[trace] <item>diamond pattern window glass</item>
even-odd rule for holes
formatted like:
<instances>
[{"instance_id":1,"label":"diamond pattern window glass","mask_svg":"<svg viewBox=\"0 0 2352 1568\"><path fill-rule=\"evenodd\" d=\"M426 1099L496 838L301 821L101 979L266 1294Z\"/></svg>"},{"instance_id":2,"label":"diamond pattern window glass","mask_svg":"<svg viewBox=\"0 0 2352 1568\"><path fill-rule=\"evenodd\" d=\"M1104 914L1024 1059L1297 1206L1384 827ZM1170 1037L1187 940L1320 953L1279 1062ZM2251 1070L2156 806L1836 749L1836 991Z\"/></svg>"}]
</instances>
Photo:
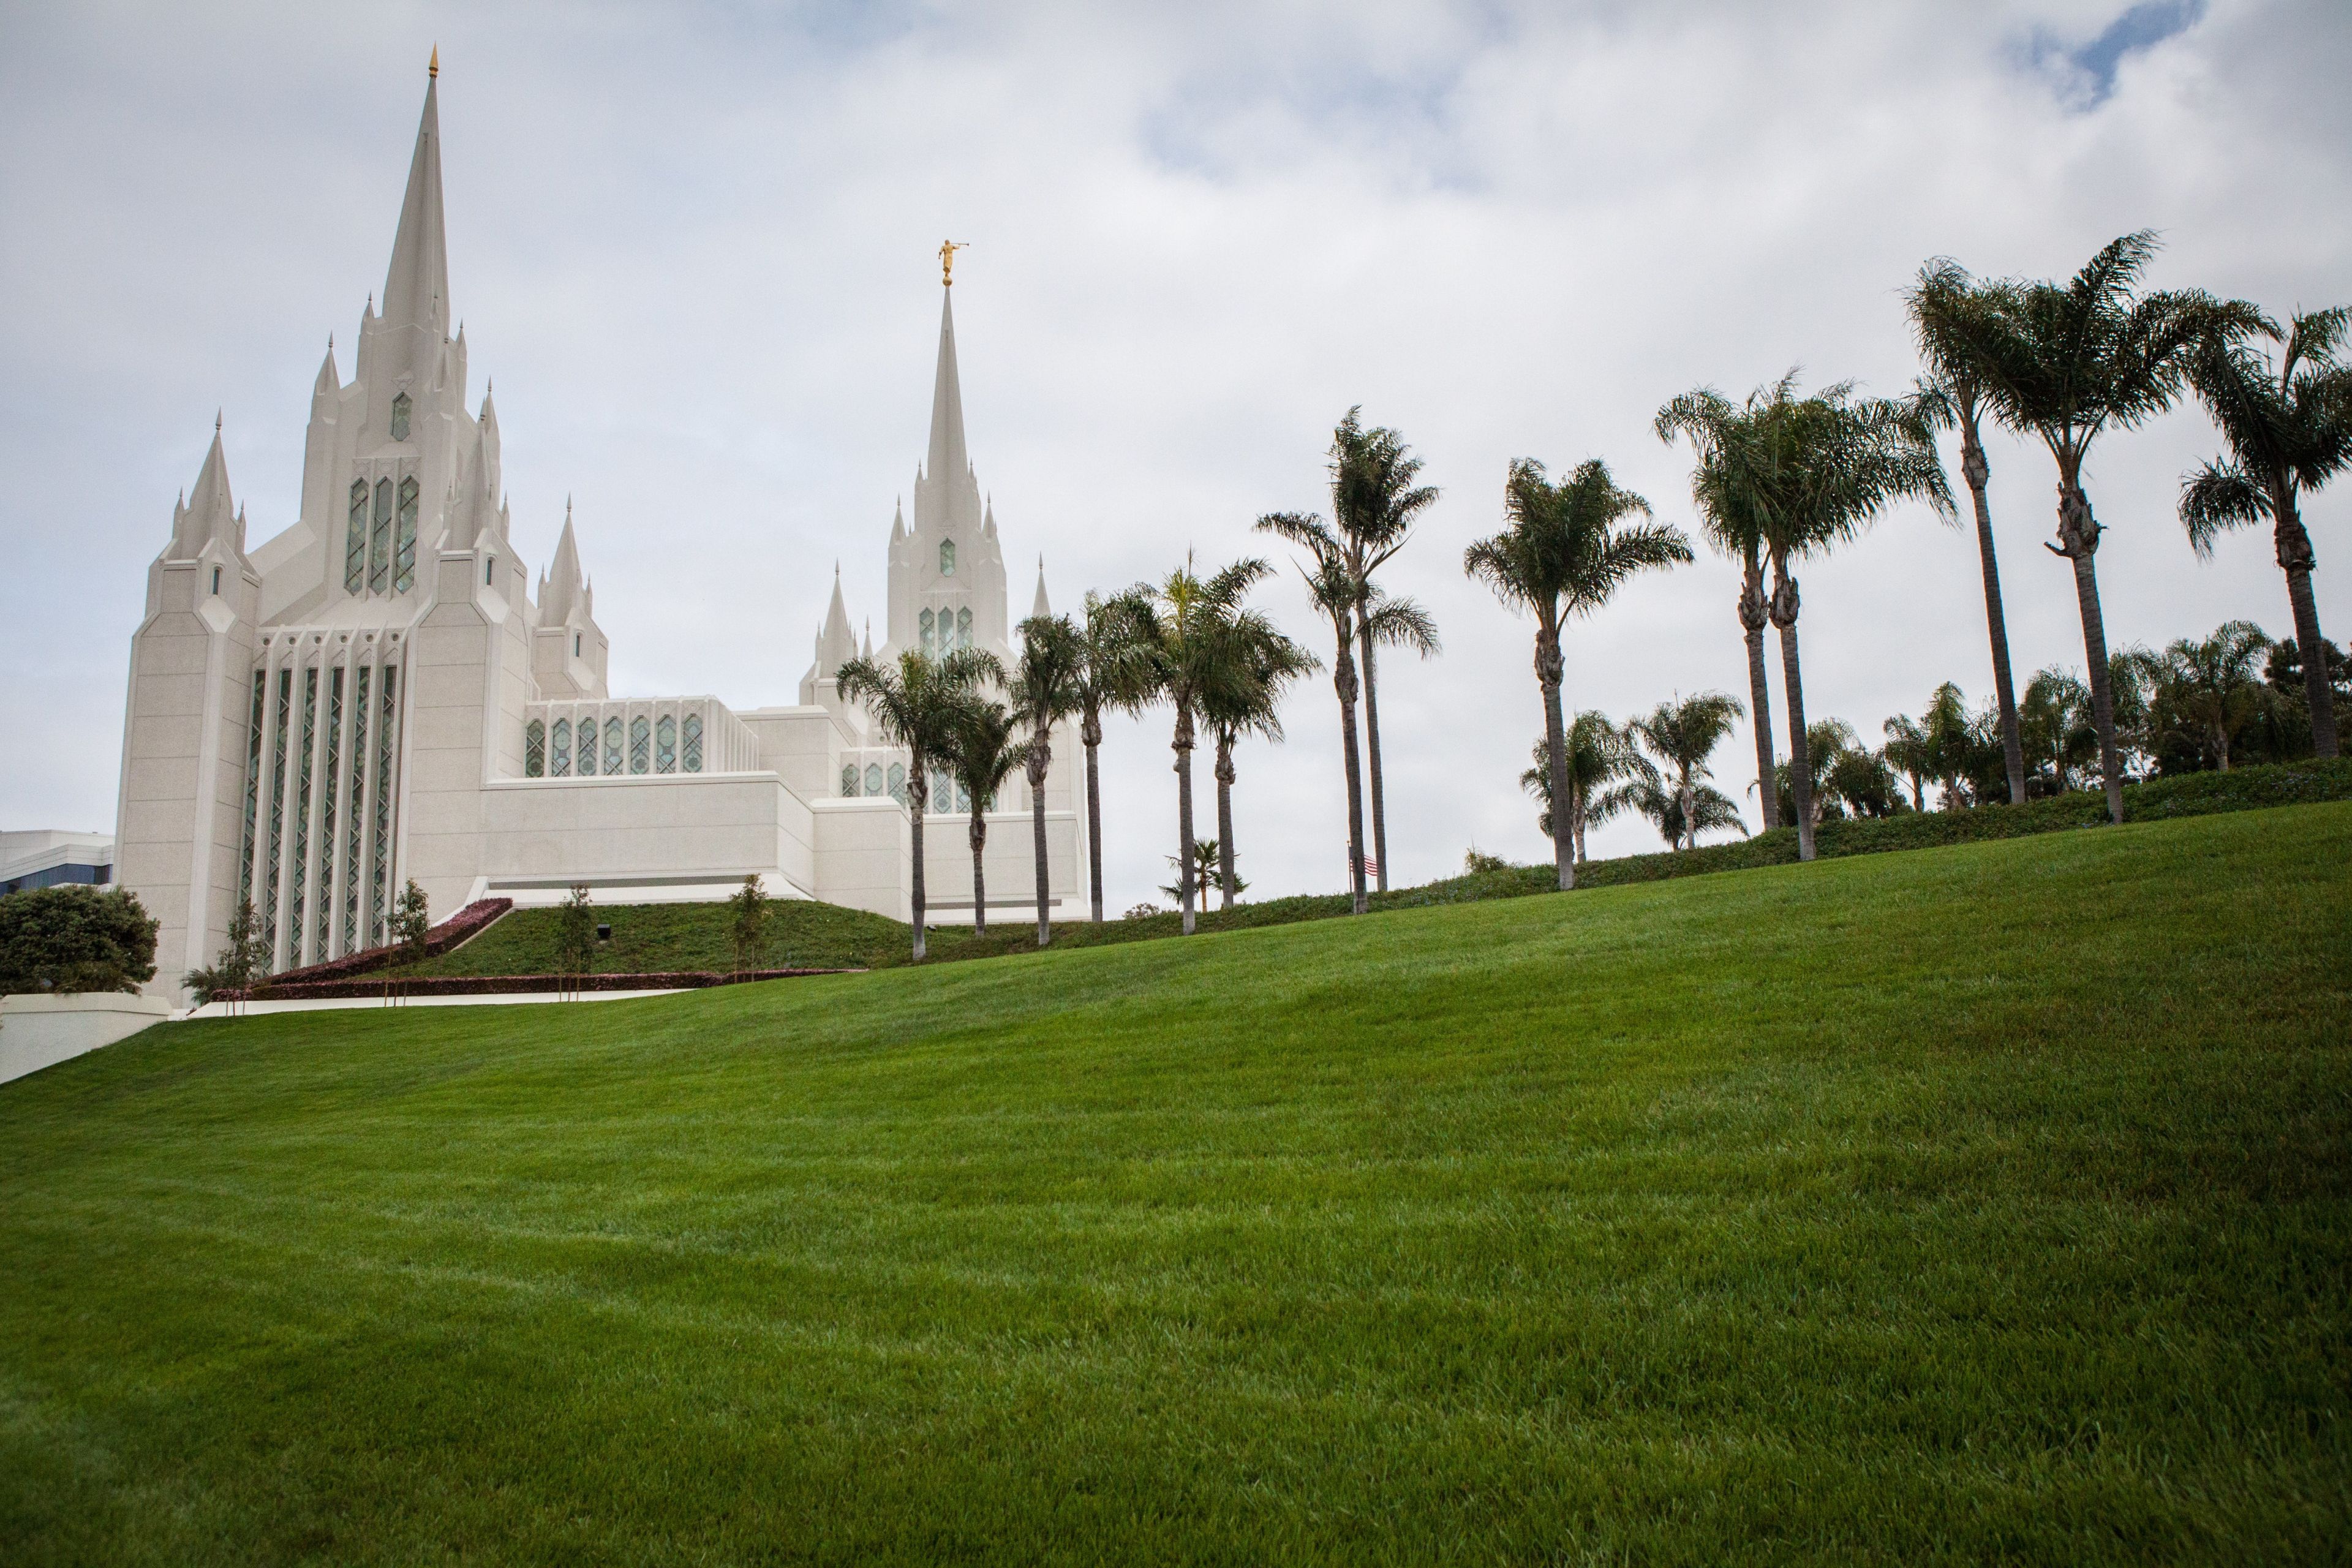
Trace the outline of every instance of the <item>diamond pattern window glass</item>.
<instances>
[{"instance_id":1,"label":"diamond pattern window glass","mask_svg":"<svg viewBox=\"0 0 2352 1568\"><path fill-rule=\"evenodd\" d=\"M347 594L358 595L365 587L369 512L369 489L365 480L354 479L350 490L344 584Z\"/></svg>"},{"instance_id":2,"label":"diamond pattern window glass","mask_svg":"<svg viewBox=\"0 0 2352 1568\"><path fill-rule=\"evenodd\" d=\"M289 876L288 954L299 964L302 944L310 841L309 826L313 777L313 752L317 726L318 669L304 669L303 692L292 860Z\"/></svg>"},{"instance_id":3,"label":"diamond pattern window glass","mask_svg":"<svg viewBox=\"0 0 2352 1568\"><path fill-rule=\"evenodd\" d=\"M579 720L576 731L577 743L576 773L582 776L592 776L597 773L598 751L598 733L597 721L593 717Z\"/></svg>"},{"instance_id":4,"label":"diamond pattern window glass","mask_svg":"<svg viewBox=\"0 0 2352 1568\"><path fill-rule=\"evenodd\" d=\"M903 763L894 763L889 765L887 772L887 794L903 806L906 803L906 770Z\"/></svg>"},{"instance_id":5,"label":"diamond pattern window glass","mask_svg":"<svg viewBox=\"0 0 2352 1568\"><path fill-rule=\"evenodd\" d=\"M394 567L394 592L405 595L413 585L419 505L419 485L413 477L402 479L399 488L398 529Z\"/></svg>"},{"instance_id":6,"label":"diamond pattern window glass","mask_svg":"<svg viewBox=\"0 0 2352 1568\"><path fill-rule=\"evenodd\" d=\"M682 749L684 772L695 773L702 772L703 757L703 721L700 714L689 713L682 721Z\"/></svg>"},{"instance_id":7,"label":"diamond pattern window glass","mask_svg":"<svg viewBox=\"0 0 2352 1568\"><path fill-rule=\"evenodd\" d=\"M369 752L368 748L371 670L363 665L356 672L352 709L353 730L351 749L349 824L343 858L344 897L342 953L346 955L362 944L359 925L359 885L363 837L362 801Z\"/></svg>"},{"instance_id":8,"label":"diamond pattern window glass","mask_svg":"<svg viewBox=\"0 0 2352 1568\"><path fill-rule=\"evenodd\" d=\"M396 705L396 669L383 668L378 703L371 883L370 946L381 945L383 941L390 853L390 833L394 752Z\"/></svg>"},{"instance_id":9,"label":"diamond pattern window glass","mask_svg":"<svg viewBox=\"0 0 2352 1568\"><path fill-rule=\"evenodd\" d=\"M935 616L933 611L926 609L921 612L919 620L920 647L925 656L933 656L937 651L934 647L935 626Z\"/></svg>"},{"instance_id":10,"label":"diamond pattern window glass","mask_svg":"<svg viewBox=\"0 0 2352 1568\"><path fill-rule=\"evenodd\" d=\"M526 725L524 771L526 778L536 778L543 776L545 770L545 728L541 721L532 720Z\"/></svg>"},{"instance_id":11,"label":"diamond pattern window glass","mask_svg":"<svg viewBox=\"0 0 2352 1568\"><path fill-rule=\"evenodd\" d=\"M953 540L943 540L940 544L939 557L940 577L954 577L956 567L956 552Z\"/></svg>"},{"instance_id":12,"label":"diamond pattern window glass","mask_svg":"<svg viewBox=\"0 0 2352 1568\"><path fill-rule=\"evenodd\" d=\"M257 671L254 677L248 734L247 762L239 870L239 905L249 902L252 897L253 864L257 816L262 737L267 686L267 671Z\"/></svg>"},{"instance_id":13,"label":"diamond pattern window glass","mask_svg":"<svg viewBox=\"0 0 2352 1568\"><path fill-rule=\"evenodd\" d=\"M629 772L633 774L643 774L649 772L651 728L649 720L642 713L632 718L629 726Z\"/></svg>"},{"instance_id":14,"label":"diamond pattern window glass","mask_svg":"<svg viewBox=\"0 0 2352 1568\"><path fill-rule=\"evenodd\" d=\"M554 777L569 776L571 767L572 726L568 720L558 719L552 726L549 763L549 775Z\"/></svg>"},{"instance_id":15,"label":"diamond pattern window glass","mask_svg":"<svg viewBox=\"0 0 2352 1568\"><path fill-rule=\"evenodd\" d=\"M857 766L854 763L843 763L840 781L840 794L845 798L854 798L857 796L859 777Z\"/></svg>"},{"instance_id":16,"label":"diamond pattern window glass","mask_svg":"<svg viewBox=\"0 0 2352 1568\"><path fill-rule=\"evenodd\" d=\"M413 402L406 391L397 394L393 403L390 433L394 441L407 441L410 436Z\"/></svg>"},{"instance_id":17,"label":"diamond pattern window glass","mask_svg":"<svg viewBox=\"0 0 2352 1568\"><path fill-rule=\"evenodd\" d=\"M616 716L606 720L604 726L604 755L603 772L607 775L617 775L622 773L624 756L623 721Z\"/></svg>"},{"instance_id":18,"label":"diamond pattern window glass","mask_svg":"<svg viewBox=\"0 0 2352 1568\"><path fill-rule=\"evenodd\" d=\"M327 957L331 929L334 855L337 847L337 816L341 771L341 742L346 671L339 666L331 672L325 745L326 774L323 784L317 912L313 952L320 958Z\"/></svg>"},{"instance_id":19,"label":"diamond pattern window glass","mask_svg":"<svg viewBox=\"0 0 2352 1568\"><path fill-rule=\"evenodd\" d=\"M263 919L265 952L275 962L287 782L286 773L291 711L292 671L280 669L276 704L273 757L270 777L271 802L268 837Z\"/></svg>"},{"instance_id":20,"label":"diamond pattern window glass","mask_svg":"<svg viewBox=\"0 0 2352 1568\"><path fill-rule=\"evenodd\" d=\"M676 772L677 755L677 727L674 716L665 715L658 720L656 729L655 771L658 773L670 773Z\"/></svg>"},{"instance_id":21,"label":"diamond pattern window glass","mask_svg":"<svg viewBox=\"0 0 2352 1568\"><path fill-rule=\"evenodd\" d=\"M972 645L972 616L970 608L966 607L957 611L956 621L957 626L956 645L960 649L970 649Z\"/></svg>"},{"instance_id":22,"label":"diamond pattern window glass","mask_svg":"<svg viewBox=\"0 0 2352 1568\"><path fill-rule=\"evenodd\" d=\"M374 486L369 562L369 589L372 594L382 595L388 591L390 584L392 528L394 511L394 487L390 479L381 479Z\"/></svg>"},{"instance_id":23,"label":"diamond pattern window glass","mask_svg":"<svg viewBox=\"0 0 2352 1568\"><path fill-rule=\"evenodd\" d=\"M865 795L880 797L885 792L885 776L882 764L876 763L867 764L865 774Z\"/></svg>"}]
</instances>

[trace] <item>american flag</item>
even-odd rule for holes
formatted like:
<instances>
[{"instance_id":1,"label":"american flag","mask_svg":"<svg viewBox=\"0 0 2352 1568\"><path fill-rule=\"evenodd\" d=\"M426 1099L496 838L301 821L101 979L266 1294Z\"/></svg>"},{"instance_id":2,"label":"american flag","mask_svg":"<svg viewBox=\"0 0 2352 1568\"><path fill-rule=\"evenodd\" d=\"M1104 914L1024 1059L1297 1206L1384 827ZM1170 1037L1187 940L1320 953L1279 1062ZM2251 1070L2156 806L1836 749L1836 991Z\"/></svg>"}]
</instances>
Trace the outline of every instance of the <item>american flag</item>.
<instances>
[{"instance_id":1,"label":"american flag","mask_svg":"<svg viewBox=\"0 0 2352 1568\"><path fill-rule=\"evenodd\" d=\"M1367 852L1362 857L1363 870L1367 879L1375 879L1380 875L1378 863L1372 853ZM1353 872L1351 868L1349 873L1352 881Z\"/></svg>"}]
</instances>

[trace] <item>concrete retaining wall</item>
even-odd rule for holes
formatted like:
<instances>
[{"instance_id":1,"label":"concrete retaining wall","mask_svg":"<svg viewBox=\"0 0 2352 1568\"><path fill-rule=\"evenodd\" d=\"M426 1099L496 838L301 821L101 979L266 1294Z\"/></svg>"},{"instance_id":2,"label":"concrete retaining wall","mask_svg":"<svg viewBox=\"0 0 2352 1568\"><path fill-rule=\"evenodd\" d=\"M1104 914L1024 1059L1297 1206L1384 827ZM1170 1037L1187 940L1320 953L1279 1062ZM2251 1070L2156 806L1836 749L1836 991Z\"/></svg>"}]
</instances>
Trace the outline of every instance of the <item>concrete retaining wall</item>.
<instances>
[{"instance_id":1,"label":"concrete retaining wall","mask_svg":"<svg viewBox=\"0 0 2352 1568\"><path fill-rule=\"evenodd\" d=\"M141 994L91 993L70 995L11 995L0 998L0 1082L5 1082L116 1042L170 1018L174 1009L165 998Z\"/></svg>"}]
</instances>

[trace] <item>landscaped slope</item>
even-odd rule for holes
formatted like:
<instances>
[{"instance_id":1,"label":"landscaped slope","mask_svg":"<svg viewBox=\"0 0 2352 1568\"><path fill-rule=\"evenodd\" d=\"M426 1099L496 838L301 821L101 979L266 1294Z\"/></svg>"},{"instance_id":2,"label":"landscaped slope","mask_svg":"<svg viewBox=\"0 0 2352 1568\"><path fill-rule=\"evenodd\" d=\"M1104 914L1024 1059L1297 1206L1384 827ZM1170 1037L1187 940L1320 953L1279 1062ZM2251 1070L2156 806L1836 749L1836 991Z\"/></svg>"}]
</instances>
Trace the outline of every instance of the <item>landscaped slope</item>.
<instances>
[{"instance_id":1,"label":"landscaped slope","mask_svg":"<svg viewBox=\"0 0 2352 1568\"><path fill-rule=\"evenodd\" d=\"M2352 1336L2352 806L2320 805L916 971L784 982L639 1003L350 1012L170 1026L0 1090L0 1561L35 1563L1074 1561L2320 1561L2347 1541Z\"/></svg>"}]
</instances>

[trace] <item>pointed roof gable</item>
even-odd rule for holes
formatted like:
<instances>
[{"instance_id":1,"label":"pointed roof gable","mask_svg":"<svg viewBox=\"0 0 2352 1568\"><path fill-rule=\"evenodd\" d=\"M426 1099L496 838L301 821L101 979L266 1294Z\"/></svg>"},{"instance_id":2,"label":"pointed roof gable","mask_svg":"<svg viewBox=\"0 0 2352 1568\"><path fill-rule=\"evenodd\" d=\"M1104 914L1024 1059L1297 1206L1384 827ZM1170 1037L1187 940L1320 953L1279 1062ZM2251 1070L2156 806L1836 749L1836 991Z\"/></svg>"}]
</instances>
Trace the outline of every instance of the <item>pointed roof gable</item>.
<instances>
[{"instance_id":1,"label":"pointed roof gable","mask_svg":"<svg viewBox=\"0 0 2352 1568\"><path fill-rule=\"evenodd\" d=\"M960 477L969 469L953 326L951 291L944 298L926 471L935 483L944 477Z\"/></svg>"},{"instance_id":2,"label":"pointed roof gable","mask_svg":"<svg viewBox=\"0 0 2352 1568\"><path fill-rule=\"evenodd\" d=\"M383 320L394 325L433 325L436 332L448 310L448 289L437 111L437 74L428 84L383 295Z\"/></svg>"}]
</instances>

